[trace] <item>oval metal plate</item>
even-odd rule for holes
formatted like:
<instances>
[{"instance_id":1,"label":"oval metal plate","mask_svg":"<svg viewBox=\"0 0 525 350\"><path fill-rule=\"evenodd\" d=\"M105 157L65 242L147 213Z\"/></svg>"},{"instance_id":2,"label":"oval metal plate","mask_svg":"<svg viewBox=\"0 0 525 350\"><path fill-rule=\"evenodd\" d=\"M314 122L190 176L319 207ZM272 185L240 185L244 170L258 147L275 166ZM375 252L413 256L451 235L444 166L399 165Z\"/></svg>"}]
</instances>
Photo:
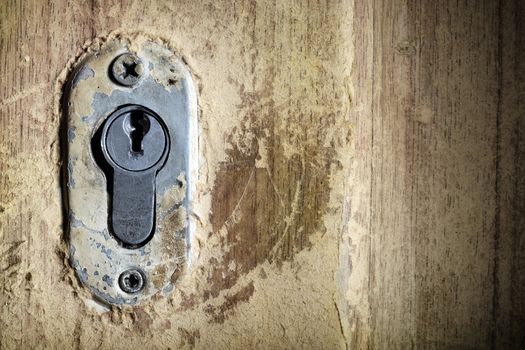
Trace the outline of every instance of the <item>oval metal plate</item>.
<instances>
[{"instance_id":1,"label":"oval metal plate","mask_svg":"<svg viewBox=\"0 0 525 350\"><path fill-rule=\"evenodd\" d=\"M113 305L133 305L157 295L164 295L171 292L187 266L188 244L193 228L189 214L197 166L197 101L195 87L190 73L183 61L166 46L146 39L134 41L118 38L113 38L87 51L79 61L66 88L64 108L66 117L67 158L65 170L65 182L69 230L70 261L79 279L97 299ZM122 105L135 104L144 106L161 116L169 131L171 139L170 147L166 163L156 176L156 230L150 241L139 249L128 249L121 246L108 229L108 191L105 174L97 164L91 144L96 133L109 115ZM113 60L124 52L133 52L142 59L145 69L144 76L136 86L128 87L119 85L110 78L110 67ZM129 294L121 290L118 283L119 275L130 268L139 268L144 272L145 286L139 293Z\"/></svg>"}]
</instances>

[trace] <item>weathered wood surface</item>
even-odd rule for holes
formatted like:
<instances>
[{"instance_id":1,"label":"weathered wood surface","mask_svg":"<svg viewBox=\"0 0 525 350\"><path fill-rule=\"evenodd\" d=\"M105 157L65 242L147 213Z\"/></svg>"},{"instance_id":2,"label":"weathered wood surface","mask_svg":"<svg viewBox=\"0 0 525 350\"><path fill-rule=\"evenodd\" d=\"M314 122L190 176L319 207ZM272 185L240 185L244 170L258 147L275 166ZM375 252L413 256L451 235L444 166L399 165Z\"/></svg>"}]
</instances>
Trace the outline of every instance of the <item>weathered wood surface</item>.
<instances>
[{"instance_id":1,"label":"weathered wood surface","mask_svg":"<svg viewBox=\"0 0 525 350\"><path fill-rule=\"evenodd\" d=\"M413 2L380 2L356 4L354 11L355 50L354 71L356 75L355 98L352 115L358 128L354 131L356 155L350 182L350 193L355 229L349 231L350 240L357 248L351 258L354 268L363 274L350 274L350 303L360 310L352 336L354 343L382 348L401 347L450 348L507 348L510 344L522 345L523 305L523 180L523 102L518 100L518 88L523 93L523 67L519 57L522 46L518 16L523 15L523 5L511 2L417 1Z\"/></svg>"},{"instance_id":2,"label":"weathered wood surface","mask_svg":"<svg viewBox=\"0 0 525 350\"><path fill-rule=\"evenodd\" d=\"M524 348L522 329L525 321L525 270L524 78L523 5L518 1L281 1L277 2L61 1L4 1L0 3L0 309L0 348L296 348ZM136 309L101 312L78 284L65 263L59 171L60 167L58 98L67 67L86 43L113 31L140 32L167 40L187 61L199 83L202 164L195 210L198 226L192 249L195 260L173 296Z\"/></svg>"}]
</instances>

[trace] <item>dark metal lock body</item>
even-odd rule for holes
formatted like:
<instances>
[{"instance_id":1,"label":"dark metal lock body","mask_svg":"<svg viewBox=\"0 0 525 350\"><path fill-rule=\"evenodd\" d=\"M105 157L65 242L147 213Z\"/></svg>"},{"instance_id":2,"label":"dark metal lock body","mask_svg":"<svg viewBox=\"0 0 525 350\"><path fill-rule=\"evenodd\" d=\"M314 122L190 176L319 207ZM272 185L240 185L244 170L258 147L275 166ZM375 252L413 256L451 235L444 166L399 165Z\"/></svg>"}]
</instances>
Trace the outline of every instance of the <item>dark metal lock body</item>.
<instances>
[{"instance_id":1,"label":"dark metal lock body","mask_svg":"<svg viewBox=\"0 0 525 350\"><path fill-rule=\"evenodd\" d=\"M142 106L134 105L127 105L114 112L104 124L102 132L100 146L105 159L110 166L109 175L112 181L111 202L111 229L115 236L127 247L138 247L145 243L154 232L155 212L155 186L157 172L164 164L169 148L169 139L168 132L161 118L153 112Z\"/></svg>"},{"instance_id":2,"label":"dark metal lock body","mask_svg":"<svg viewBox=\"0 0 525 350\"><path fill-rule=\"evenodd\" d=\"M65 176L69 231L70 261L79 279L99 301L115 305L136 304L153 296L167 294L172 291L187 265L190 237L194 226L189 215L197 170L197 99L192 77L183 61L165 46L144 38L127 39L115 37L89 49L80 59L67 87L63 102L68 124L65 132L67 155Z\"/></svg>"}]
</instances>

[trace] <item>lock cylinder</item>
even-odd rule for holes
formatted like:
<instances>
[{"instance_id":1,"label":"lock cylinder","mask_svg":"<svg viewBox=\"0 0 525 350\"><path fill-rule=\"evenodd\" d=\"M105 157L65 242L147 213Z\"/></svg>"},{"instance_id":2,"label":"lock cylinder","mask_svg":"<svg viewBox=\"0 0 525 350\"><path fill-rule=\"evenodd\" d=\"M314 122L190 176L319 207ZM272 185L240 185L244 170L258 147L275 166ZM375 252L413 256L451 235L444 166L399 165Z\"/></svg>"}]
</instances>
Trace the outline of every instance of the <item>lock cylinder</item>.
<instances>
[{"instance_id":1,"label":"lock cylinder","mask_svg":"<svg viewBox=\"0 0 525 350\"><path fill-rule=\"evenodd\" d=\"M108 186L110 197L110 229L114 236L127 248L138 248L148 241L154 233L155 213L156 177L157 173L163 166L168 154L169 146L169 139L168 132L161 118L151 110L139 105L129 105L118 108L103 124L100 144L94 146L99 146L105 160L109 166L100 166L104 170L111 186Z\"/></svg>"}]
</instances>

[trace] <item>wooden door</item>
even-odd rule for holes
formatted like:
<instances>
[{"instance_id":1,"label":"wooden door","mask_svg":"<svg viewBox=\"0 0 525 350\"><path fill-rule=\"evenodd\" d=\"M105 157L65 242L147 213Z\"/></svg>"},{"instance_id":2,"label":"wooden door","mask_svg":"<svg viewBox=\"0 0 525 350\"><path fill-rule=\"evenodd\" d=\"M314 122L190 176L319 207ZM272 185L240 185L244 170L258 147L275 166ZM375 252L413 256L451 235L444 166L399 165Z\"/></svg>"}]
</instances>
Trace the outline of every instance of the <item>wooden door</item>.
<instances>
[{"instance_id":1,"label":"wooden door","mask_svg":"<svg viewBox=\"0 0 525 350\"><path fill-rule=\"evenodd\" d=\"M203 349L293 349L522 348L524 344L525 287L524 64L524 4L518 0L442 1L76 1L0 1L0 348ZM60 173L63 161L59 132L62 120L60 100L69 69L85 48L110 36L139 34L166 41L187 62L198 85L201 162L193 213L198 226L191 247L195 260L171 295L134 308L110 308L98 303L80 286L68 262Z\"/></svg>"}]
</instances>

